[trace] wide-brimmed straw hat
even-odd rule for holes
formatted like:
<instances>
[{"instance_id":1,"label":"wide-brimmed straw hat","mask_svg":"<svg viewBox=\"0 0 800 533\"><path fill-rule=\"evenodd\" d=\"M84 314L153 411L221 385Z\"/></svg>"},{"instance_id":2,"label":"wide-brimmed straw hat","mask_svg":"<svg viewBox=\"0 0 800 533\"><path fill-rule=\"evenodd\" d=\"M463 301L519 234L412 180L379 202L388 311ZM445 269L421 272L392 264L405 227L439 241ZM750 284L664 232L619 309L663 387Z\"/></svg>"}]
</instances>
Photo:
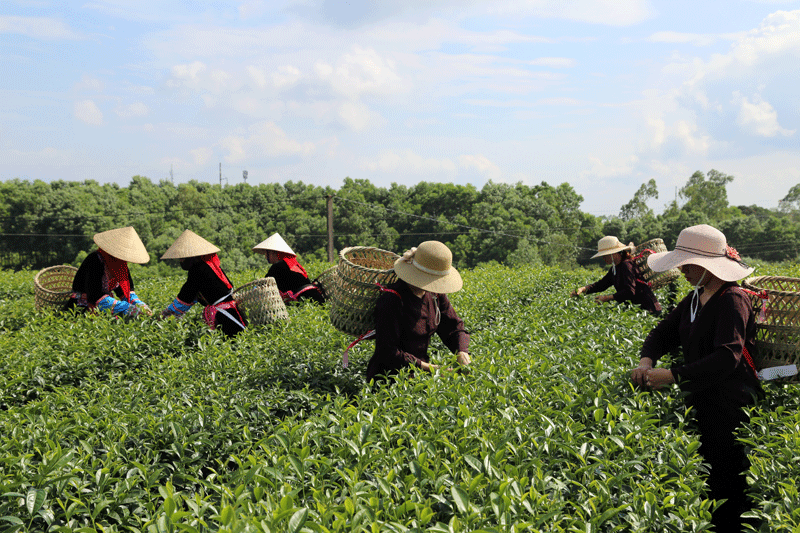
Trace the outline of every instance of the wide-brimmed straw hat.
<instances>
[{"instance_id":1,"label":"wide-brimmed straw hat","mask_svg":"<svg viewBox=\"0 0 800 533\"><path fill-rule=\"evenodd\" d=\"M398 277L409 284L421 289L435 293L444 294L456 292L462 288L463 282L461 276L452 265L452 254L448 247L439 241L425 241L419 245L413 255L405 255L394 262L394 271Z\"/></svg>"},{"instance_id":2,"label":"wide-brimmed straw hat","mask_svg":"<svg viewBox=\"0 0 800 533\"><path fill-rule=\"evenodd\" d=\"M755 270L743 263L735 249L728 246L725 235L717 229L707 224L702 224L683 229L679 235L674 250L649 255L647 261L650 268L655 271L664 271L687 264L697 265L705 269L718 278L724 281L737 281L751 274Z\"/></svg>"},{"instance_id":3,"label":"wide-brimmed straw hat","mask_svg":"<svg viewBox=\"0 0 800 533\"><path fill-rule=\"evenodd\" d=\"M278 233L275 233L268 238L252 248L253 251L264 255L269 251L273 251L296 255L295 253Z\"/></svg>"},{"instance_id":4,"label":"wide-brimmed straw hat","mask_svg":"<svg viewBox=\"0 0 800 533\"><path fill-rule=\"evenodd\" d=\"M167 250L161 257L161 259L178 259L201 256L216 253L220 251L220 249L205 239L196 234L187 228Z\"/></svg>"},{"instance_id":5,"label":"wide-brimmed straw hat","mask_svg":"<svg viewBox=\"0 0 800 533\"><path fill-rule=\"evenodd\" d=\"M598 252L590 258L592 259L603 256L628 250L632 250L632 245L623 245L616 236L605 236L598 241Z\"/></svg>"},{"instance_id":6,"label":"wide-brimmed straw hat","mask_svg":"<svg viewBox=\"0 0 800 533\"><path fill-rule=\"evenodd\" d=\"M128 262L143 264L149 262L150 257L143 243L135 230L132 226L128 226L98 233L92 237L97 246L107 253L116 258Z\"/></svg>"}]
</instances>

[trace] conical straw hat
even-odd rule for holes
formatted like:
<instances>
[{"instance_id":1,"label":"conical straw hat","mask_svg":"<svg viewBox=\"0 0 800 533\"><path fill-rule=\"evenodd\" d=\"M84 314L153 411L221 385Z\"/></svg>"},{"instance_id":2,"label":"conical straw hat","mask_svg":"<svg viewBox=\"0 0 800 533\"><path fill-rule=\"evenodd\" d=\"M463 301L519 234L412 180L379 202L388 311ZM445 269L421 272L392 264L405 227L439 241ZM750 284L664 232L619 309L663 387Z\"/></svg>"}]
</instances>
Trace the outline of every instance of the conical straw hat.
<instances>
[{"instance_id":1,"label":"conical straw hat","mask_svg":"<svg viewBox=\"0 0 800 533\"><path fill-rule=\"evenodd\" d=\"M219 248L190 230L186 229L175 241L161 257L161 259L179 259L206 255L219 252Z\"/></svg>"},{"instance_id":2,"label":"conical straw hat","mask_svg":"<svg viewBox=\"0 0 800 533\"><path fill-rule=\"evenodd\" d=\"M149 262L150 257L145 247L134 228L129 226L94 234L93 239L97 246L115 258L128 262L143 264Z\"/></svg>"},{"instance_id":3,"label":"conical straw hat","mask_svg":"<svg viewBox=\"0 0 800 533\"><path fill-rule=\"evenodd\" d=\"M265 255L267 251L273 251L287 253L292 255L296 255L295 253L278 233L274 233L274 234L251 249L255 252Z\"/></svg>"}]
</instances>

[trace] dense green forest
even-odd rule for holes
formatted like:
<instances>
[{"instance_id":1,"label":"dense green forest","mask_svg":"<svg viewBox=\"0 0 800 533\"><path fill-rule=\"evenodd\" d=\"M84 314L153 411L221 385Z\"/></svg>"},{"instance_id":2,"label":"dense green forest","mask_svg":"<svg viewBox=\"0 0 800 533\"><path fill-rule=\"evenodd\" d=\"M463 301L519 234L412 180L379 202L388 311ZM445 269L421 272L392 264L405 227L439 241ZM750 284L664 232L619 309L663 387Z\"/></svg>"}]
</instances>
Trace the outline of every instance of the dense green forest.
<instances>
[{"instance_id":1,"label":"dense green forest","mask_svg":"<svg viewBox=\"0 0 800 533\"><path fill-rule=\"evenodd\" d=\"M173 268L156 260L186 227L221 247L224 265L230 270L267 267L262 257L253 253L250 248L274 232L279 231L304 261L327 259L327 197L333 197L334 247L373 246L400 252L427 239L438 239L450 245L459 268L495 261L512 266L531 263L569 267L589 260L600 237L609 233L634 244L659 236L671 247L682 227L705 222L720 228L743 256L770 261L794 260L800 250L800 184L792 188L776 209L728 205L726 186L734 177L711 169L708 173L695 172L680 190L678 197L659 215L648 207L648 201L658 197L655 180L643 184L631 199L622 205L618 216L597 217L579 210L583 199L567 182L554 187L544 182L534 186L488 182L479 190L473 186L423 182L411 187L393 184L389 188L377 187L368 181L346 178L339 190L296 182L224 186L194 181L177 185L165 180L155 183L146 177L134 176L127 187L88 180L83 182L10 180L0 183L0 266L7 268L35 268L63 262L77 264L93 246L90 236L100 231L133 224L151 254L155 268Z\"/></svg>"}]
</instances>

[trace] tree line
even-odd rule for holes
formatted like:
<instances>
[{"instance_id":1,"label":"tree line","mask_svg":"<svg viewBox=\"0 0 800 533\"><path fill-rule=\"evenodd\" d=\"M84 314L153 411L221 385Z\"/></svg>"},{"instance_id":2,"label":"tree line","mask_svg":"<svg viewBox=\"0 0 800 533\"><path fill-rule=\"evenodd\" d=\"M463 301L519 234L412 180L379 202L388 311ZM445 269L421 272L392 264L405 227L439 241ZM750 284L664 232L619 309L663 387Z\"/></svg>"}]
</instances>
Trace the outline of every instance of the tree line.
<instances>
[{"instance_id":1,"label":"tree line","mask_svg":"<svg viewBox=\"0 0 800 533\"><path fill-rule=\"evenodd\" d=\"M59 263L78 264L93 247L91 236L98 232L127 225L134 226L151 255L153 266L165 268L157 259L186 227L219 246L226 269L266 268L264 258L253 253L250 248L276 231L282 235L304 261L327 260L327 197L333 196L334 247L338 250L348 246L374 246L400 253L424 240L434 239L446 242L453 252L455 265L465 268L492 261L510 265L538 263L568 268L587 261L594 252L597 240L606 234L637 243L660 236L670 248L683 227L706 222L720 228L743 255L770 261L794 259L800 250L800 184L791 189L777 209L728 205L726 187L734 178L713 169L706 174L695 172L664 212L656 215L646 203L658 196L655 180L643 184L631 200L621 206L619 216L597 216L580 211L581 197L567 182L554 187L544 182L534 186L488 182L480 190L473 186L423 182L413 186L378 187L366 180L346 178L339 190L296 182L225 186L195 181L176 185L166 179L156 183L145 177L135 175L127 187L88 180L83 182L10 180L0 183L0 264L5 268L37 268Z\"/></svg>"}]
</instances>

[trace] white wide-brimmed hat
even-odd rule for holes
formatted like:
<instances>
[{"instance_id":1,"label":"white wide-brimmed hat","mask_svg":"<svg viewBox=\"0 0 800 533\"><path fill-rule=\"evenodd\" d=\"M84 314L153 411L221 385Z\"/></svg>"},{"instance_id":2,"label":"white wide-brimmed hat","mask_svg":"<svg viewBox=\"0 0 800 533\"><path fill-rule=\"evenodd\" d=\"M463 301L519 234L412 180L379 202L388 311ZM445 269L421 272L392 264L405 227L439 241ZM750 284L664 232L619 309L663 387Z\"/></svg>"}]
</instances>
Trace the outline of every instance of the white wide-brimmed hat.
<instances>
[{"instance_id":1,"label":"white wide-brimmed hat","mask_svg":"<svg viewBox=\"0 0 800 533\"><path fill-rule=\"evenodd\" d=\"M98 233L92 237L97 246L107 253L116 258L128 262L143 264L149 262L150 257L143 243L135 230L132 226L128 226Z\"/></svg>"},{"instance_id":2,"label":"white wide-brimmed hat","mask_svg":"<svg viewBox=\"0 0 800 533\"><path fill-rule=\"evenodd\" d=\"M675 249L671 251L651 254L647 259L648 266L653 270L661 272L687 264L697 265L705 269L718 278L724 281L737 281L749 275L755 270L742 262L737 251L727 245L726 237L721 231L707 224L702 224L683 229L678 236Z\"/></svg>"},{"instance_id":3,"label":"white wide-brimmed hat","mask_svg":"<svg viewBox=\"0 0 800 533\"><path fill-rule=\"evenodd\" d=\"M611 254L633 249L633 245L623 245L616 236L605 236L598 241L598 252L590 258L592 259Z\"/></svg>"},{"instance_id":4,"label":"white wide-brimmed hat","mask_svg":"<svg viewBox=\"0 0 800 533\"><path fill-rule=\"evenodd\" d=\"M187 228L167 250L161 257L161 259L178 259L201 256L216 253L220 251L220 249L205 239L196 234Z\"/></svg>"},{"instance_id":5,"label":"white wide-brimmed hat","mask_svg":"<svg viewBox=\"0 0 800 533\"><path fill-rule=\"evenodd\" d=\"M296 255L295 253L278 233L275 233L268 238L252 248L253 251L264 255L269 251L273 251Z\"/></svg>"},{"instance_id":6,"label":"white wide-brimmed hat","mask_svg":"<svg viewBox=\"0 0 800 533\"><path fill-rule=\"evenodd\" d=\"M445 294L456 292L462 288L463 282L461 277L457 270L452 267L452 254L448 247L439 241L425 241L418 246L413 254L405 254L394 262L394 271L400 279L415 287L434 293Z\"/></svg>"}]
</instances>

